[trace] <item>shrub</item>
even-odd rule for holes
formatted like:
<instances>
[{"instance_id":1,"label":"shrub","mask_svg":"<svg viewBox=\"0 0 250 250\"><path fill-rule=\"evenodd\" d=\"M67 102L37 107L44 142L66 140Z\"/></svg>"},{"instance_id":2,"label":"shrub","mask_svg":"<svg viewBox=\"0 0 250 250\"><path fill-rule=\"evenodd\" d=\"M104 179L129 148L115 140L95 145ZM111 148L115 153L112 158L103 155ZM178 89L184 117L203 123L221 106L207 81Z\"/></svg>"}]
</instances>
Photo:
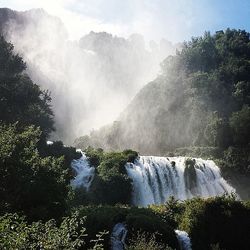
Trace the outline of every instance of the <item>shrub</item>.
<instances>
[{"instance_id":1,"label":"shrub","mask_svg":"<svg viewBox=\"0 0 250 250\"><path fill-rule=\"evenodd\" d=\"M221 249L233 250L238 249L244 250L249 248L250 241L248 233L250 230L250 208L241 202L236 200L234 196L221 196L223 197L210 198L206 199L196 198L185 202L185 209L180 226L183 230L187 231L191 238L193 250L200 249L208 250L212 244L214 245L219 244Z\"/></svg>"},{"instance_id":2,"label":"shrub","mask_svg":"<svg viewBox=\"0 0 250 250\"><path fill-rule=\"evenodd\" d=\"M128 226L128 239L132 239L137 233L138 232L145 232L149 234L155 234L155 239L158 243L163 244L167 244L171 247L178 249L178 244L174 229L159 216L158 216L151 211L147 209L136 209L132 208L130 213L128 214L126 218L126 222Z\"/></svg>"},{"instance_id":3,"label":"shrub","mask_svg":"<svg viewBox=\"0 0 250 250\"><path fill-rule=\"evenodd\" d=\"M104 248L107 249L109 248L110 240L110 235L112 231L115 224L119 222L125 223L128 229L127 242L132 244L134 238L138 231L142 233L155 234L155 241L160 245L165 245L167 244L172 247L178 249L178 244L177 239L175 235L174 229L169 225L159 216L150 210L143 208L133 208L121 206L112 207L110 206L91 206L87 207L79 207L77 210L82 217L86 217L85 224L87 236L86 239L86 247L93 247L90 241L98 232L102 231L106 231L110 232L104 237Z\"/></svg>"},{"instance_id":4,"label":"shrub","mask_svg":"<svg viewBox=\"0 0 250 250\"><path fill-rule=\"evenodd\" d=\"M229 147L228 149L224 151L224 155L223 160L221 165L223 169L223 170L227 170L227 168L229 169L238 171L242 173L250 175L250 147L241 148L233 147Z\"/></svg>"},{"instance_id":5,"label":"shrub","mask_svg":"<svg viewBox=\"0 0 250 250\"><path fill-rule=\"evenodd\" d=\"M84 218L79 217L77 212L70 217L65 217L62 221L58 227L56 221L52 219L45 223L39 222L35 222L31 224L27 223L24 217L20 217L19 215L15 214L7 214L1 217L0 218L0 249L18 249L22 250L29 249L67 249L71 250L76 249L81 249L86 245L84 240L86 237L84 225Z\"/></svg>"},{"instance_id":6,"label":"shrub","mask_svg":"<svg viewBox=\"0 0 250 250\"><path fill-rule=\"evenodd\" d=\"M151 235L150 233L150 235L143 233L138 232L137 236L132 239L130 244L128 248L128 250L172 250L172 248L168 246L157 242L155 234Z\"/></svg>"},{"instance_id":7,"label":"shrub","mask_svg":"<svg viewBox=\"0 0 250 250\"><path fill-rule=\"evenodd\" d=\"M63 158L47 157L41 157L37 149L37 144L40 138L41 131L33 126L25 128L22 132L17 131L16 125L0 126L0 194L1 198L0 203L0 210L1 214L8 212L24 212L31 220L55 218L62 216L66 208L66 200L69 190L69 182L68 173L69 169L65 169L63 165Z\"/></svg>"},{"instance_id":8,"label":"shrub","mask_svg":"<svg viewBox=\"0 0 250 250\"><path fill-rule=\"evenodd\" d=\"M125 168L125 164L129 161L132 162L138 157L138 153L134 151L130 150L126 150L122 152L105 152L101 149L95 149L88 147L85 151L89 161L92 166L96 167L97 171L94 179L91 185L88 196L91 202L95 204L108 204L113 205L118 203L125 204L129 204L131 200L132 189L132 185L131 181L127 175L127 172Z\"/></svg>"}]
</instances>

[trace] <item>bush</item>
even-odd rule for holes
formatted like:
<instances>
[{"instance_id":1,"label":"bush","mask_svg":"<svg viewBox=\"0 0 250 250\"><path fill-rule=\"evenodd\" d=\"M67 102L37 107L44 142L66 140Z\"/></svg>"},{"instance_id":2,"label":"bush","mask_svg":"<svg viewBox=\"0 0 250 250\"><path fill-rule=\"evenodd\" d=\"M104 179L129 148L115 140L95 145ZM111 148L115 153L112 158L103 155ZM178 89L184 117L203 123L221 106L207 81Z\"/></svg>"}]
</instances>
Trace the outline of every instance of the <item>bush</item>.
<instances>
[{"instance_id":1,"label":"bush","mask_svg":"<svg viewBox=\"0 0 250 250\"><path fill-rule=\"evenodd\" d=\"M73 159L78 159L82 156L81 153L76 151L76 148L72 147L65 146L62 141L54 141L53 144L50 144L40 145L39 150L39 152L42 157L50 157L48 156L59 158L63 158L63 169L67 171L68 172L68 181L70 181L73 177L73 173L72 171L68 171L70 169L71 163Z\"/></svg>"},{"instance_id":2,"label":"bush","mask_svg":"<svg viewBox=\"0 0 250 250\"><path fill-rule=\"evenodd\" d=\"M224 151L224 156L221 162L221 166L224 171L227 171L227 169L235 171L238 171L244 174L246 174L250 176L250 147L241 148L233 147L229 147L228 149Z\"/></svg>"},{"instance_id":3,"label":"bush","mask_svg":"<svg viewBox=\"0 0 250 250\"><path fill-rule=\"evenodd\" d=\"M160 217L151 211L147 209L136 209L132 208L130 213L128 214L126 218L126 222L128 226L128 240L133 238L137 233L138 232L145 232L149 234L155 234L155 240L159 243L164 245L168 245L173 248L178 249L178 242L173 228Z\"/></svg>"},{"instance_id":4,"label":"bush","mask_svg":"<svg viewBox=\"0 0 250 250\"><path fill-rule=\"evenodd\" d=\"M148 209L140 208L119 207L103 206L95 207L97 206L91 206L87 207L81 207L77 209L77 210L81 216L86 217L85 225L87 234L86 243L87 247L92 247L90 240L92 238L100 231L107 231L110 233L104 236L104 248L109 250L110 239L110 235L112 231L115 224L119 222L126 223L128 230L127 243L133 245L133 240L138 231L142 233L155 234L155 240L160 245L167 244L173 248L178 249L178 244L177 239L175 235L174 229L163 220L157 215Z\"/></svg>"},{"instance_id":5,"label":"bush","mask_svg":"<svg viewBox=\"0 0 250 250\"><path fill-rule=\"evenodd\" d=\"M85 153L88 158L90 165L95 167L96 168L98 167L102 159L103 155L103 150L101 148L97 149L91 148L93 147L89 147L84 150Z\"/></svg>"},{"instance_id":6,"label":"bush","mask_svg":"<svg viewBox=\"0 0 250 250\"><path fill-rule=\"evenodd\" d=\"M131 180L125 175L114 175L106 179L104 179L99 176L95 176L95 177L91 185L89 192L89 197L91 201L95 204L107 204L112 205L120 203L121 204L128 204L130 203L132 190L131 184Z\"/></svg>"},{"instance_id":7,"label":"bush","mask_svg":"<svg viewBox=\"0 0 250 250\"><path fill-rule=\"evenodd\" d=\"M127 172L124 165L128 162L132 162L138 157L138 153L134 151L130 150L126 150L122 152L105 152L101 149L95 149L88 147L85 151L91 166L95 167L97 171L93 181L90 187L89 193L87 195L91 203L98 204L106 204L113 205L119 203L124 204L128 204L131 202L132 186L131 181L127 175Z\"/></svg>"},{"instance_id":8,"label":"bush","mask_svg":"<svg viewBox=\"0 0 250 250\"><path fill-rule=\"evenodd\" d=\"M151 235L150 233L150 235L143 233L139 233L138 231L137 237L134 237L131 241L130 246L129 244L128 250L173 250L169 246L159 243L156 241L156 237L155 234Z\"/></svg>"},{"instance_id":9,"label":"bush","mask_svg":"<svg viewBox=\"0 0 250 250\"><path fill-rule=\"evenodd\" d=\"M69 190L69 182L68 173L69 169L65 169L63 165L63 158L47 157L41 157L37 149L37 145L42 131L31 126L26 128L21 132L17 131L17 124L8 126L0 125L0 206L0 213L11 212L24 212L27 217L32 220L55 218L62 216L66 208L66 200Z\"/></svg>"},{"instance_id":10,"label":"bush","mask_svg":"<svg viewBox=\"0 0 250 250\"><path fill-rule=\"evenodd\" d=\"M248 233L250 230L250 208L241 202L236 200L234 196L224 196L220 197L206 199L196 198L185 202L185 210L179 227L185 230L189 235L192 242L192 250L200 249L209 250L211 245L219 244L221 249L233 250L237 249L246 250L249 248L250 241Z\"/></svg>"},{"instance_id":11,"label":"bush","mask_svg":"<svg viewBox=\"0 0 250 250\"><path fill-rule=\"evenodd\" d=\"M103 239L104 249L109 249L110 243L110 236L114 226L116 223L124 221L128 212L126 208L113 207L109 206L89 206L83 207L84 206L77 208L76 212L77 211L78 211L81 217L86 217L86 219L84 223L84 225L86 229L86 234L87 234L85 242L86 242L86 247L87 249L94 246L93 242L90 241L95 238L95 237L97 233L106 231L109 233L105 235L104 235Z\"/></svg>"},{"instance_id":12,"label":"bush","mask_svg":"<svg viewBox=\"0 0 250 250\"><path fill-rule=\"evenodd\" d=\"M250 108L248 105L244 105L240 111L232 113L232 115L230 119L230 125L233 131L233 135L235 144L238 145L245 146L249 144L250 142L250 132L249 134L250 128Z\"/></svg>"},{"instance_id":13,"label":"bush","mask_svg":"<svg viewBox=\"0 0 250 250\"><path fill-rule=\"evenodd\" d=\"M17 249L21 250L30 249L42 249L46 250L55 249L67 249L71 250L78 249L84 249L85 243L84 239L86 238L85 230L84 225L84 218L79 217L77 212L70 217L65 217L62 221L58 227L55 220L53 219L45 223L39 222L35 222L31 224L27 223L24 217L20 217L19 215L15 214L6 214L0 218L0 249Z\"/></svg>"},{"instance_id":14,"label":"bush","mask_svg":"<svg viewBox=\"0 0 250 250\"><path fill-rule=\"evenodd\" d=\"M41 138L44 142L48 136L54 129L53 113L50 104L51 100L49 92L41 90L39 86L33 83L29 76L25 73L26 65L19 55L14 54L14 48L12 44L6 42L2 36L0 36L0 112L0 121L6 124L14 123L18 121L18 127L21 131L25 127L32 125L41 129Z\"/></svg>"},{"instance_id":15,"label":"bush","mask_svg":"<svg viewBox=\"0 0 250 250\"><path fill-rule=\"evenodd\" d=\"M150 208L153 212L159 216L169 225L173 228L178 228L178 226L182 218L183 210L184 212L185 207L183 203L175 199L174 196L172 196L164 203L166 204L158 205L151 205Z\"/></svg>"}]
</instances>

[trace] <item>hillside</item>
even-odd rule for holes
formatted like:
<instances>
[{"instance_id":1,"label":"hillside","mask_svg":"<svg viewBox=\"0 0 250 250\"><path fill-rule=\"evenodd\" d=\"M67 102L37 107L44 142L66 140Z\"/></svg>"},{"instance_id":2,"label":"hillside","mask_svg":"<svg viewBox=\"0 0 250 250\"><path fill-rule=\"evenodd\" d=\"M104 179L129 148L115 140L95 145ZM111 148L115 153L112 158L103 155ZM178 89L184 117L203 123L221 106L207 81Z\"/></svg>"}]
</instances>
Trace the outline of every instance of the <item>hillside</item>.
<instances>
[{"instance_id":1,"label":"hillside","mask_svg":"<svg viewBox=\"0 0 250 250\"><path fill-rule=\"evenodd\" d=\"M208 104L217 109L212 125L213 130L208 138L205 133L201 135L202 140L196 145L207 145L211 147L196 147L196 157L167 157L141 156L133 150L118 151L119 144L114 152L107 152L101 149L86 148L84 153L72 147L66 147L62 141L47 141L55 128L50 93L34 82L28 74L27 67L22 57L15 53L13 45L0 36L0 198L0 249L83 249L102 250L106 249L153 250L191 249L196 250L226 249L231 250L240 249L245 250L249 249L250 206L249 201L240 200L241 193L221 175L220 169L238 169L245 178L249 172L247 156L249 139L248 130L248 63L248 33L227 30L226 34L232 34L244 40L236 44L242 44L244 52L236 59L230 49L231 57L227 54L236 71L226 71L229 80L231 75L242 82L236 84L237 90L230 106L221 106L226 96L221 100L206 102L207 112L213 110ZM163 64L163 74L143 89L124 113L125 122L131 122L131 132L148 136L144 129L153 130L158 123L150 124L152 117L160 117L158 111L163 103L172 117L178 111L177 122L192 107L191 96L202 109L202 101L209 92L203 90L204 86L199 86L196 77L207 77L213 72L218 78L226 65L225 59L221 57L222 63L212 67L208 64L210 70L205 73L200 72L193 75L190 67L199 58L197 54L184 64L180 57L186 58L186 53L194 47L191 42L175 57L168 58ZM224 149L224 158L219 161L221 168L217 167L217 161L201 159L202 152L207 154L210 150L211 155ZM201 100L187 92L194 83L198 84L199 91L203 94ZM193 117L184 124L175 123L177 133L192 121ZM136 123L136 119L141 122L148 121L141 131ZM177 137L168 148L178 147L178 134L173 135ZM184 138L179 145L192 139L190 135ZM121 133L119 123L116 122L117 132ZM187 149L178 149L184 156ZM232 133L224 137L224 130ZM212 84L212 89L217 93L218 89ZM236 67L235 63L242 63L242 67ZM189 114L196 114L193 107ZM224 120L219 119L219 114L223 114ZM213 39L207 33L205 39ZM215 74L218 65L222 68ZM223 133L219 134L217 124ZM143 109L136 110L138 104ZM111 38L106 34L101 35L105 37ZM201 67L201 61L196 66ZM179 69L175 74L173 69ZM176 87L170 87L174 82ZM140 143L146 140L142 137ZM204 123L199 120L198 125ZM227 116L229 121L226 127Z\"/></svg>"},{"instance_id":2,"label":"hillside","mask_svg":"<svg viewBox=\"0 0 250 250\"><path fill-rule=\"evenodd\" d=\"M250 140L248 131L250 127L250 72L250 44L249 33L239 30L227 30L212 35L208 32L202 37L193 38L191 41L184 43L184 48L175 56L170 56L161 63L161 74L153 81L149 83L139 92L113 125L109 125L93 132L89 135L76 140L75 145L84 147L89 145L108 149L118 149L133 148L144 154L163 154L184 147L216 147L224 150L231 146L240 147L248 147Z\"/></svg>"},{"instance_id":3,"label":"hillside","mask_svg":"<svg viewBox=\"0 0 250 250\"><path fill-rule=\"evenodd\" d=\"M0 9L0 18L1 22L0 31L5 37L9 41L14 45L15 51L23 57L27 64L27 70L32 80L45 89L49 89L51 93L53 110L55 114L55 122L56 132L52 134L51 139L63 139L67 144L71 144L76 137L113 121L128 104L141 87L156 76L159 70L159 64L168 54L174 54L177 46L163 39L158 46L156 42L152 48L147 48L142 35L134 34L127 38L114 36L105 32L91 32L85 35L78 41L73 41L69 39L66 28L60 19L50 15L41 9L33 9L28 11L20 12L7 9Z\"/></svg>"}]
</instances>

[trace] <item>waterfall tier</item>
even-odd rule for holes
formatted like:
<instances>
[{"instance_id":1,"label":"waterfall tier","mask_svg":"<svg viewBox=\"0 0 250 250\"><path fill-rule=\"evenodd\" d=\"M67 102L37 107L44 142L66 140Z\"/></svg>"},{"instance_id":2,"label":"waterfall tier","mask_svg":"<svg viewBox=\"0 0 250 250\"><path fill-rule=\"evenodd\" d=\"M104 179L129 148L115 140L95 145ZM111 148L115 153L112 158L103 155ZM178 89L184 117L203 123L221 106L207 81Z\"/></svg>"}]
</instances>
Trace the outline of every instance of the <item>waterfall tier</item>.
<instances>
[{"instance_id":1,"label":"waterfall tier","mask_svg":"<svg viewBox=\"0 0 250 250\"><path fill-rule=\"evenodd\" d=\"M146 206L150 204L163 204L170 196L174 196L177 199L183 200L191 198L196 196L205 197L217 196L226 193L236 192L235 189L229 185L221 175L219 167L211 160L205 160L198 158L192 160L194 165L188 166L186 163L187 158L183 157L165 157L141 156L133 163L127 163L126 166L127 173L133 182L133 194L132 201L134 205L142 206Z\"/></svg>"},{"instance_id":2,"label":"waterfall tier","mask_svg":"<svg viewBox=\"0 0 250 250\"><path fill-rule=\"evenodd\" d=\"M71 184L74 188L78 188L82 187L88 190L94 177L95 173L95 168L90 166L86 156L81 150L77 150L82 154L81 158L72 161L71 164L72 169L74 170L76 175L75 176L73 180L71 180Z\"/></svg>"},{"instance_id":3,"label":"waterfall tier","mask_svg":"<svg viewBox=\"0 0 250 250\"><path fill-rule=\"evenodd\" d=\"M124 223L117 223L113 228L111 236L111 250L121 250L125 249L125 242L128 231Z\"/></svg>"},{"instance_id":4,"label":"waterfall tier","mask_svg":"<svg viewBox=\"0 0 250 250\"><path fill-rule=\"evenodd\" d=\"M185 231L175 230L180 247L181 250L192 250L191 243L191 241L188 235Z\"/></svg>"}]
</instances>

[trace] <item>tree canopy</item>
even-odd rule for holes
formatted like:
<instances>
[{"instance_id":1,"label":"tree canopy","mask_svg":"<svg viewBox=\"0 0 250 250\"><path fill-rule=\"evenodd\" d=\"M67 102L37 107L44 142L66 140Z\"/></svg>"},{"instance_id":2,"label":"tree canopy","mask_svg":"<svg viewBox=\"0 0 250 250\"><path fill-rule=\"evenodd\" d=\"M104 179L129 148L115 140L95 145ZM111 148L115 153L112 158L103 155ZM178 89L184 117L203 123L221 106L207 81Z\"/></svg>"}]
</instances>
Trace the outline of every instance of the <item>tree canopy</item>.
<instances>
[{"instance_id":1,"label":"tree canopy","mask_svg":"<svg viewBox=\"0 0 250 250\"><path fill-rule=\"evenodd\" d=\"M50 104L51 99L48 91L44 90L41 90L39 86L33 83L29 76L25 73L26 66L21 57L13 52L13 45L5 41L5 40L1 35L0 40L0 121L1 121L7 124L18 122L18 127L22 128L29 125L34 125L42 130L42 137L46 138L53 129L53 113Z\"/></svg>"}]
</instances>

